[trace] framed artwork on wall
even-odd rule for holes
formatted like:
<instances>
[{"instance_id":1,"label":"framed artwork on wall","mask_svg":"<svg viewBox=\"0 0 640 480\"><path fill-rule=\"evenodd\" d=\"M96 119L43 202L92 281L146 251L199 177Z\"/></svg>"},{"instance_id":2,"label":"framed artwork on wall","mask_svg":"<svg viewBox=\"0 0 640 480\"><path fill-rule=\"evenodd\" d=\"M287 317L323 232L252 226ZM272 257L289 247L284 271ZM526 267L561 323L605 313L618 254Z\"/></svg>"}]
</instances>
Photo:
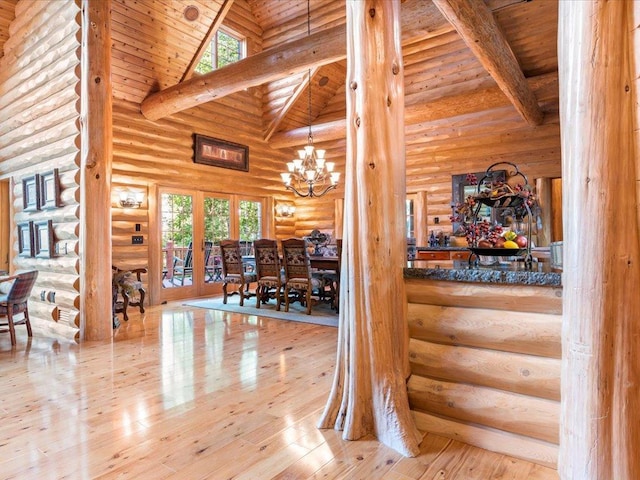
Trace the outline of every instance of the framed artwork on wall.
<instances>
[{"instance_id":1,"label":"framed artwork on wall","mask_svg":"<svg viewBox=\"0 0 640 480\"><path fill-rule=\"evenodd\" d=\"M34 249L35 257L40 258L50 258L54 256L54 245L52 220L48 220L44 221L34 222L34 232L33 236L34 240Z\"/></svg>"},{"instance_id":2,"label":"framed artwork on wall","mask_svg":"<svg viewBox=\"0 0 640 480\"><path fill-rule=\"evenodd\" d=\"M40 175L39 180L39 191L40 209L50 209L60 207L60 192L58 168Z\"/></svg>"},{"instance_id":3,"label":"framed artwork on wall","mask_svg":"<svg viewBox=\"0 0 640 480\"><path fill-rule=\"evenodd\" d=\"M247 172L249 169L248 159L249 147L231 142L208 137L202 135L194 134L194 163L202 164L243 171Z\"/></svg>"},{"instance_id":4,"label":"framed artwork on wall","mask_svg":"<svg viewBox=\"0 0 640 480\"><path fill-rule=\"evenodd\" d=\"M31 176L23 178L22 182L23 190L23 211L34 211L40 209L40 200L39 196L40 190L39 174L36 174Z\"/></svg>"},{"instance_id":5,"label":"framed artwork on wall","mask_svg":"<svg viewBox=\"0 0 640 480\"><path fill-rule=\"evenodd\" d=\"M34 257L34 248L33 233L34 225L32 221L17 224L18 232L18 252L19 256L26 257Z\"/></svg>"}]
</instances>

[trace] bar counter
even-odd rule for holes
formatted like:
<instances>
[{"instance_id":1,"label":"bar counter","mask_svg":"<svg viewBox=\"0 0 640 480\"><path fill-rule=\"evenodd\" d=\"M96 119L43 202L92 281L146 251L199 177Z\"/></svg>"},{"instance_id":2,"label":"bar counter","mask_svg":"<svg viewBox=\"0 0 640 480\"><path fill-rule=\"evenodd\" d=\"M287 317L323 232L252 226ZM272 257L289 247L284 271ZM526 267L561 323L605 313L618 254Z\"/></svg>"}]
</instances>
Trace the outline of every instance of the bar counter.
<instances>
[{"instance_id":1,"label":"bar counter","mask_svg":"<svg viewBox=\"0 0 640 480\"><path fill-rule=\"evenodd\" d=\"M562 303L561 271L550 267L549 259L534 259L532 270L526 270L522 260L500 264L504 257L482 257L479 261L496 264L471 267L467 260L413 260L403 270L408 309L410 378L408 384L410 406L418 429L553 468L557 462L559 440Z\"/></svg>"}]
</instances>

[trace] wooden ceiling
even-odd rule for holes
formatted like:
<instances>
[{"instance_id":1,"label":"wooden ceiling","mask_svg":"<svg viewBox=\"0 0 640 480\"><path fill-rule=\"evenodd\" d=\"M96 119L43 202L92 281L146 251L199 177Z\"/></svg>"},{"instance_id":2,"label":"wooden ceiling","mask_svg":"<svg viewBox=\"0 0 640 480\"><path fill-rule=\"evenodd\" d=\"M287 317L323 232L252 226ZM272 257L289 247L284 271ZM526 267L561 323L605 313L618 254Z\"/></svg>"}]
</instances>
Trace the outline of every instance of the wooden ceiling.
<instances>
[{"instance_id":1,"label":"wooden ceiling","mask_svg":"<svg viewBox=\"0 0 640 480\"><path fill-rule=\"evenodd\" d=\"M18 0L0 0L0 59L4 54L4 44L9 37L10 31L10 25L15 17L14 10L15 12L15 6Z\"/></svg>"},{"instance_id":2,"label":"wooden ceiling","mask_svg":"<svg viewBox=\"0 0 640 480\"><path fill-rule=\"evenodd\" d=\"M248 56L307 36L307 3L300 0L112 0L113 80L115 97L139 104L152 93L179 84L211 26L221 13L223 25L247 37ZM406 105L408 109L407 124L415 124L440 118L448 112L460 114L459 100L467 94L476 93L469 108L478 111L505 106L505 102L476 92L495 90L496 82L449 22L429 0L403 0L402 5ZM557 56L556 52L557 0L485 0L543 111L547 113L557 110ZM307 70L251 88L248 93L262 99L264 138L281 137L286 132L306 127L309 123ZM346 60L341 60L311 69L311 117L314 125L344 119ZM321 32L345 24L345 4L343 0L311 0L311 33ZM0 51L8 35L14 7L18 0L0 0ZM188 6L196 6L200 16L194 21L187 20L183 14ZM555 94L548 93L555 88Z\"/></svg>"}]
</instances>

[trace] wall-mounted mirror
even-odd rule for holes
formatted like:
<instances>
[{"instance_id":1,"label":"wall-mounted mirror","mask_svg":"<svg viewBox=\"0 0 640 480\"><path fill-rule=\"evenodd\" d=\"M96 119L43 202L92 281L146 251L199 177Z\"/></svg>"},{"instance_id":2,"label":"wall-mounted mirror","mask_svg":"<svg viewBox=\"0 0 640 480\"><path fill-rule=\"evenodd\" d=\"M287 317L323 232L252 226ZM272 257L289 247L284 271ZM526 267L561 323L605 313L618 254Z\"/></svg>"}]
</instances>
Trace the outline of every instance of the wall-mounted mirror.
<instances>
[{"instance_id":1,"label":"wall-mounted mirror","mask_svg":"<svg viewBox=\"0 0 640 480\"><path fill-rule=\"evenodd\" d=\"M489 183L493 181L505 181L506 175L506 170L498 170L493 172L493 177L487 177L487 172L484 171L475 173L452 175L452 209L458 204L462 204L469 195L474 196L478 194L478 182ZM493 224L497 219L497 214L496 209L491 209L488 205L483 205L478 214L478 221L486 219ZM454 235L460 227L459 223L454 222L452 226Z\"/></svg>"}]
</instances>

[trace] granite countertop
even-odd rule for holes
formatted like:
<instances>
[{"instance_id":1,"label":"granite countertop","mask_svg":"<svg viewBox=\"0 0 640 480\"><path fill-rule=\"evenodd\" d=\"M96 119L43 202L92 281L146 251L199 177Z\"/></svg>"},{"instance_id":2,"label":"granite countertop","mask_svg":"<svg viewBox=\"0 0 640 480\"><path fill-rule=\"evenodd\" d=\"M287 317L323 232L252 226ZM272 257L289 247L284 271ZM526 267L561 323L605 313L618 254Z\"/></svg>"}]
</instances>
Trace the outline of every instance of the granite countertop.
<instances>
[{"instance_id":1,"label":"granite countertop","mask_svg":"<svg viewBox=\"0 0 640 480\"><path fill-rule=\"evenodd\" d=\"M562 285L561 278L561 270L552 268L548 262L533 262L532 270L527 270L523 262L511 262L505 264L471 267L467 261L445 261L415 260L407 263L408 267L404 268L404 278L452 281L481 283L498 284L529 285L558 287Z\"/></svg>"}]
</instances>

